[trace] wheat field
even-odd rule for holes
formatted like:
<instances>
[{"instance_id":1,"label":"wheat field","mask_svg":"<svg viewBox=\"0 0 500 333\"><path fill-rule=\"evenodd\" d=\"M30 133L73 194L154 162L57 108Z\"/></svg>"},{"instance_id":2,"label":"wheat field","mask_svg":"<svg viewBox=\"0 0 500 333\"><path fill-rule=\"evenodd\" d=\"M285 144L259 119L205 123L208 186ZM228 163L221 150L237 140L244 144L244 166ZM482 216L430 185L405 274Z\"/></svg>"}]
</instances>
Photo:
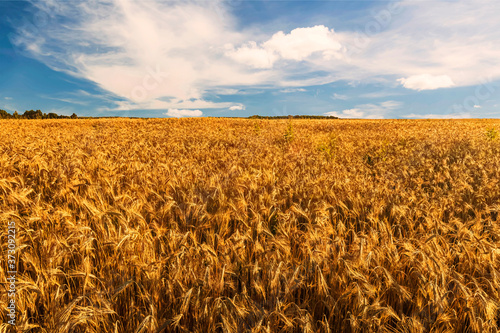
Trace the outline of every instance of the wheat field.
<instances>
[{"instance_id":1,"label":"wheat field","mask_svg":"<svg viewBox=\"0 0 500 333\"><path fill-rule=\"evenodd\" d=\"M2 237L0 333L14 331L7 323L6 234L8 220L17 222L18 269L16 329L20 332L498 332L500 328L500 153L500 120L271 120L202 118L196 119L0 120L0 224Z\"/></svg>"}]
</instances>

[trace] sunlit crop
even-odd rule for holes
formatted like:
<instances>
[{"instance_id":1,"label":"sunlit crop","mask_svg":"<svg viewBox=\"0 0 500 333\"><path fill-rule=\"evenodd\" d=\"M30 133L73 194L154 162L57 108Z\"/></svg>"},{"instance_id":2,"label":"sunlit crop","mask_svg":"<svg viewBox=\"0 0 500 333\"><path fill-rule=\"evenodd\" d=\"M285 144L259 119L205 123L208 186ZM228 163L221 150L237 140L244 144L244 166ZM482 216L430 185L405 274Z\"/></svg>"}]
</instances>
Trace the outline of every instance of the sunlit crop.
<instances>
[{"instance_id":1,"label":"sunlit crop","mask_svg":"<svg viewBox=\"0 0 500 333\"><path fill-rule=\"evenodd\" d=\"M18 263L17 328L25 332L496 332L500 327L500 142L494 134L500 129L500 121L490 120L295 120L225 119L84 119L80 120L0 120L0 234L4 235L9 220L17 220ZM6 286L6 243L2 235L0 282ZM5 308L6 294L1 293L0 331L8 331Z\"/></svg>"}]
</instances>

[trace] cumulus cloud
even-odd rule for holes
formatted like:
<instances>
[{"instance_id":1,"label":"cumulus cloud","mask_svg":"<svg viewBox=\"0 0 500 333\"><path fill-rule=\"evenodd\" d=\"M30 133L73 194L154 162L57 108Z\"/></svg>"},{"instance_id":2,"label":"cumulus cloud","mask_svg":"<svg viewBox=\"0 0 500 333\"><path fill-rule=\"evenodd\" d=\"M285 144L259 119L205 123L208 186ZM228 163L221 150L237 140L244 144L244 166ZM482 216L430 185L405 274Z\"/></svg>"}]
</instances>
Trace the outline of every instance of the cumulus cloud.
<instances>
[{"instance_id":1,"label":"cumulus cloud","mask_svg":"<svg viewBox=\"0 0 500 333\"><path fill-rule=\"evenodd\" d=\"M297 28L287 34L282 31L277 32L268 40L258 45L255 41L251 41L237 48L230 44L226 45L226 55L237 62L257 68L272 68L277 60L283 59L286 60L303 61L315 53L320 53L324 59L330 59L334 56L340 57L339 52L342 47L338 40L340 38L335 34L334 30L322 25L311 27Z\"/></svg>"},{"instance_id":2,"label":"cumulus cloud","mask_svg":"<svg viewBox=\"0 0 500 333\"><path fill-rule=\"evenodd\" d=\"M256 68L264 69L273 67L275 61L278 60L278 56L272 52L258 46L255 41L251 41L236 49L231 43L225 46L227 50L225 55L238 62Z\"/></svg>"},{"instance_id":3,"label":"cumulus cloud","mask_svg":"<svg viewBox=\"0 0 500 333\"><path fill-rule=\"evenodd\" d=\"M446 88L451 87L455 85L451 78L449 76L445 75L434 76L429 74L423 74L419 75L414 75L407 78L402 78L398 80L405 88L419 91L424 90L432 90L442 88Z\"/></svg>"},{"instance_id":4,"label":"cumulus cloud","mask_svg":"<svg viewBox=\"0 0 500 333\"><path fill-rule=\"evenodd\" d=\"M199 110L191 110L173 109L169 109L167 113L164 114L171 117L181 118L179 117L199 117L203 115L203 112Z\"/></svg>"},{"instance_id":5,"label":"cumulus cloud","mask_svg":"<svg viewBox=\"0 0 500 333\"><path fill-rule=\"evenodd\" d=\"M229 110L233 111L238 110L245 110L245 106L241 104L240 105L236 105L229 107Z\"/></svg>"},{"instance_id":6,"label":"cumulus cloud","mask_svg":"<svg viewBox=\"0 0 500 333\"><path fill-rule=\"evenodd\" d=\"M329 59L337 53L342 48L333 29L318 24L317 26L305 28L299 28L292 30L289 34L285 34L283 31L279 31L263 44L264 49L278 54L284 59L288 59L297 61L301 61L312 55L313 53L320 52L324 58Z\"/></svg>"},{"instance_id":7,"label":"cumulus cloud","mask_svg":"<svg viewBox=\"0 0 500 333\"><path fill-rule=\"evenodd\" d=\"M330 116L335 116L341 118L352 118L375 119L382 119L389 113L398 109L402 106L402 102L392 101L387 101L382 103L374 104L366 104L358 105L353 108L344 110L340 112L334 111L325 113L325 115Z\"/></svg>"}]
</instances>

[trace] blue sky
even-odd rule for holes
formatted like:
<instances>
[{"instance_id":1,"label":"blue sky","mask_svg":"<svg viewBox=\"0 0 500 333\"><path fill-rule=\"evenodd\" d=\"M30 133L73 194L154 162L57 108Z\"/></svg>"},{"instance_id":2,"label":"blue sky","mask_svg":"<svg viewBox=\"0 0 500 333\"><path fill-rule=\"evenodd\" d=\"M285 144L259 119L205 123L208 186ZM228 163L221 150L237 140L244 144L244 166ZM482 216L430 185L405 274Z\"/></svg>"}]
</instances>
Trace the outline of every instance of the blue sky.
<instances>
[{"instance_id":1,"label":"blue sky","mask_svg":"<svg viewBox=\"0 0 500 333\"><path fill-rule=\"evenodd\" d=\"M12 112L33 109L69 115L74 112L81 116L133 116L156 117L280 115L308 114L313 115L333 115L345 118L498 118L500 114L500 39L499 2L486 0L424 1L250 1L214 0L182 1L154 0L138 1L124 0L66 1L60 0L10 1L0 0L0 108Z\"/></svg>"}]
</instances>

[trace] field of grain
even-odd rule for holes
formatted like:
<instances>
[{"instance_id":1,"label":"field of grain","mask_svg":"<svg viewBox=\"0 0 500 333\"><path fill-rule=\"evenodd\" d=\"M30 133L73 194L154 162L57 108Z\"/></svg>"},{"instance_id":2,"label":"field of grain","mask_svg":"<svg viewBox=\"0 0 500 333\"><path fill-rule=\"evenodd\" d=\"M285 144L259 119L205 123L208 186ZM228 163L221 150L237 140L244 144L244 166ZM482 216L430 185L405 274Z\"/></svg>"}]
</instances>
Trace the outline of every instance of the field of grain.
<instances>
[{"instance_id":1,"label":"field of grain","mask_svg":"<svg viewBox=\"0 0 500 333\"><path fill-rule=\"evenodd\" d=\"M98 119L94 120L0 120L0 224L2 239L0 332L8 332L6 301L7 222L16 220L18 252L17 330L27 332L494 332L500 329L500 120L290 120L212 119Z\"/></svg>"}]
</instances>

